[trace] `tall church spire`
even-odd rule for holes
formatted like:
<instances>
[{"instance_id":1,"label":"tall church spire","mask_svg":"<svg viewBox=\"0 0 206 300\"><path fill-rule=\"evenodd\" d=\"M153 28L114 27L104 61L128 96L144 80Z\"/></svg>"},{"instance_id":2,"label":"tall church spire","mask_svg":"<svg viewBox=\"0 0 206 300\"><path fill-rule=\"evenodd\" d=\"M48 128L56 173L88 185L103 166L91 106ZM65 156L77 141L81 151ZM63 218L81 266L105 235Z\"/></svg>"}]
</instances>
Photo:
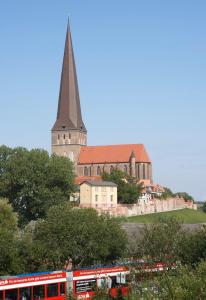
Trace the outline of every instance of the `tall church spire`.
<instances>
[{"instance_id":1,"label":"tall church spire","mask_svg":"<svg viewBox=\"0 0 206 300\"><path fill-rule=\"evenodd\" d=\"M65 45L63 62L61 78L59 97L58 105L57 118L52 130L78 130L86 132L86 129L82 119L80 103L76 70L75 62L72 43L70 27L68 22Z\"/></svg>"},{"instance_id":2,"label":"tall church spire","mask_svg":"<svg viewBox=\"0 0 206 300\"><path fill-rule=\"evenodd\" d=\"M68 23L65 45L61 79L59 96L57 116L55 123L52 129L52 154L69 157L73 161L75 165L77 165L81 146L85 146L87 143L87 132L82 119L80 103L78 87L76 71L72 42L70 28Z\"/></svg>"}]
</instances>

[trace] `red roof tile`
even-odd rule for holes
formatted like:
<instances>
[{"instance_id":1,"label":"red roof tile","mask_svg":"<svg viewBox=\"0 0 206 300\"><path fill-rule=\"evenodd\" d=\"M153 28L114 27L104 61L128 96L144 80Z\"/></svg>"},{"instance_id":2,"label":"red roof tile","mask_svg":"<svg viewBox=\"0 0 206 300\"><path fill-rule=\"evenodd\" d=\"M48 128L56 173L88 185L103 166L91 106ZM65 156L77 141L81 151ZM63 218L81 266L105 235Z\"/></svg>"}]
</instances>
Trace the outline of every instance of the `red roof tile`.
<instances>
[{"instance_id":1,"label":"red roof tile","mask_svg":"<svg viewBox=\"0 0 206 300\"><path fill-rule=\"evenodd\" d=\"M102 180L101 176L79 176L75 178L75 184L80 185L82 182L87 181L100 181Z\"/></svg>"},{"instance_id":2,"label":"red roof tile","mask_svg":"<svg viewBox=\"0 0 206 300\"><path fill-rule=\"evenodd\" d=\"M99 146L82 146L79 158L79 164L88 164L97 163L101 164L108 163L129 162L132 152L134 153L137 162L150 162L150 160L146 151L143 144L125 144L121 145L117 145Z\"/></svg>"}]
</instances>

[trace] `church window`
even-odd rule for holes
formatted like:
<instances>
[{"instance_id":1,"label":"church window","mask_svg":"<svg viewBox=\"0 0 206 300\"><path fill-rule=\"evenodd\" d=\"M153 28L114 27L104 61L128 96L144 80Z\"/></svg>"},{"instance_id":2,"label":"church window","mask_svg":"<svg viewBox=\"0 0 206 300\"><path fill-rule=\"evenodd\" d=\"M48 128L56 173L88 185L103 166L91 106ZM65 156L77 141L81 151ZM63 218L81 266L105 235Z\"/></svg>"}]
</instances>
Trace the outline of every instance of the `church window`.
<instances>
[{"instance_id":1,"label":"church window","mask_svg":"<svg viewBox=\"0 0 206 300\"><path fill-rule=\"evenodd\" d=\"M114 167L112 165L110 168L110 174L114 169Z\"/></svg>"},{"instance_id":2,"label":"church window","mask_svg":"<svg viewBox=\"0 0 206 300\"><path fill-rule=\"evenodd\" d=\"M97 175L101 175L101 169L99 165L97 168Z\"/></svg>"},{"instance_id":3,"label":"church window","mask_svg":"<svg viewBox=\"0 0 206 300\"><path fill-rule=\"evenodd\" d=\"M92 166L88 167L88 175L91 176L91 167Z\"/></svg>"},{"instance_id":4,"label":"church window","mask_svg":"<svg viewBox=\"0 0 206 300\"><path fill-rule=\"evenodd\" d=\"M88 176L88 168L86 167L84 167L84 176Z\"/></svg>"},{"instance_id":5,"label":"church window","mask_svg":"<svg viewBox=\"0 0 206 300\"><path fill-rule=\"evenodd\" d=\"M138 163L137 168L137 178L140 179L140 165Z\"/></svg>"},{"instance_id":6,"label":"church window","mask_svg":"<svg viewBox=\"0 0 206 300\"><path fill-rule=\"evenodd\" d=\"M151 165L147 164L147 179L151 178L150 177L150 166Z\"/></svg>"},{"instance_id":7,"label":"church window","mask_svg":"<svg viewBox=\"0 0 206 300\"><path fill-rule=\"evenodd\" d=\"M143 164L143 179L146 179L146 175L145 164Z\"/></svg>"}]
</instances>

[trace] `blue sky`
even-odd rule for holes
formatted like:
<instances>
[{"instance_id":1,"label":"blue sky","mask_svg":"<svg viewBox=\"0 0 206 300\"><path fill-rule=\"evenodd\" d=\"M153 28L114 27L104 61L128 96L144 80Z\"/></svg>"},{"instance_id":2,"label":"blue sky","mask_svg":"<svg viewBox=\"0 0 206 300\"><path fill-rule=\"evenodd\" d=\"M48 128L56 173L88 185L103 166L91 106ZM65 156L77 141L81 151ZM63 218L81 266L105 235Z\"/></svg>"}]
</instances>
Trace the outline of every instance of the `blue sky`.
<instances>
[{"instance_id":1,"label":"blue sky","mask_svg":"<svg viewBox=\"0 0 206 300\"><path fill-rule=\"evenodd\" d=\"M0 2L0 99L1 111L0 124L1 128L0 143L10 146L23 146L29 148L44 148L50 151L50 131L56 117L61 68L63 55L67 18L69 14L77 68L83 118L88 131L88 144L93 145L134 143L144 143L152 161L155 182L169 187L174 191L186 191L194 196L196 200L206 200L206 141L205 137L206 127L206 2L198 0L167 1L163 0L121 0L106 0L102 1L92 0L54 0L16 1L9 0Z\"/></svg>"}]
</instances>

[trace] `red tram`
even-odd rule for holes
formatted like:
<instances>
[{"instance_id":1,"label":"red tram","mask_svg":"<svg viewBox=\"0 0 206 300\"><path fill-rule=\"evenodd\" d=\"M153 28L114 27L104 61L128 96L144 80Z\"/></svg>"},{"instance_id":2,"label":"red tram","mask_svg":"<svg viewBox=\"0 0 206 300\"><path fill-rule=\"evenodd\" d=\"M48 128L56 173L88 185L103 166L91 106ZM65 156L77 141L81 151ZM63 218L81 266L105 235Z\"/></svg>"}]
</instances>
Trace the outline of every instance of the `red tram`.
<instances>
[{"instance_id":1,"label":"red tram","mask_svg":"<svg viewBox=\"0 0 206 300\"><path fill-rule=\"evenodd\" d=\"M127 265L115 265L117 266L99 267L88 269L84 269L69 271L59 271L20 275L9 277L0 277L0 300L38 300L42 299L49 300L66 300L66 295L71 294L75 299L79 300L83 299L90 300L94 295L97 288L106 288L109 294L115 298L118 290L121 290L122 295L124 296L128 294L128 279L130 272L130 267ZM137 279L139 282L139 273L145 273L145 274L165 271L168 269L168 265L160 262L150 264L142 262L137 264L135 268L137 275Z\"/></svg>"}]
</instances>

